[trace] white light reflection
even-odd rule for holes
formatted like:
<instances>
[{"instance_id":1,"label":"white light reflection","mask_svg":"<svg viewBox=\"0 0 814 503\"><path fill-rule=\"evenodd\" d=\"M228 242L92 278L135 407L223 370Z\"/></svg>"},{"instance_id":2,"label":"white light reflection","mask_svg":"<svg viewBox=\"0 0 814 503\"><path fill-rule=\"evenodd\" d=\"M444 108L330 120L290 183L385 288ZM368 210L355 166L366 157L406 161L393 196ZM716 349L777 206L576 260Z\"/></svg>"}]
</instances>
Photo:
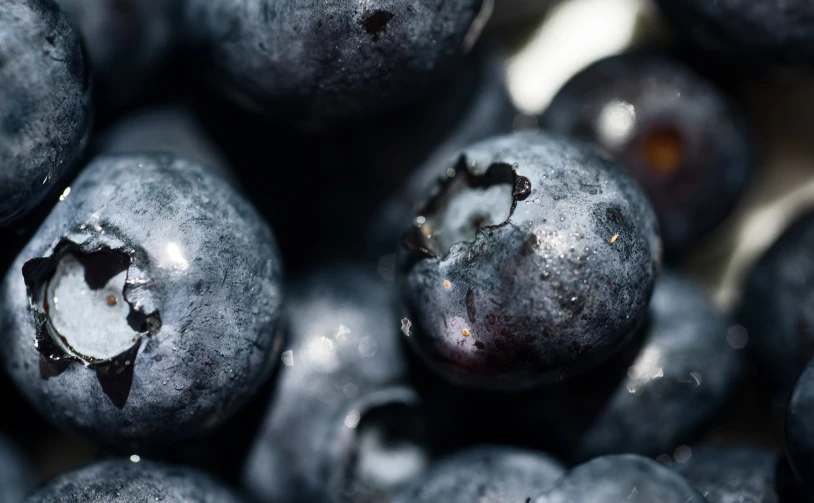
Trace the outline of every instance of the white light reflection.
<instances>
[{"instance_id":1,"label":"white light reflection","mask_svg":"<svg viewBox=\"0 0 814 503\"><path fill-rule=\"evenodd\" d=\"M597 119L596 127L601 138L605 144L615 147L622 144L627 141L633 132L636 120L636 113L633 105L623 101L616 100L605 105Z\"/></svg>"},{"instance_id":2,"label":"white light reflection","mask_svg":"<svg viewBox=\"0 0 814 503\"><path fill-rule=\"evenodd\" d=\"M629 368L627 374L629 379L627 384L627 388L630 393L634 394L642 387L654 379L662 378L664 375L663 369L660 365L661 361L661 351L656 348L648 348L642 351L634 365Z\"/></svg>"},{"instance_id":3,"label":"white light reflection","mask_svg":"<svg viewBox=\"0 0 814 503\"><path fill-rule=\"evenodd\" d=\"M322 372L329 373L338 369L340 363L333 347L333 341L323 336L316 335L310 337L303 351L302 357L313 363L317 370Z\"/></svg>"},{"instance_id":4,"label":"white light reflection","mask_svg":"<svg viewBox=\"0 0 814 503\"><path fill-rule=\"evenodd\" d=\"M557 91L577 72L589 64L603 57L619 52L630 44L636 31L637 21L647 13L648 6L639 0L573 0L557 4L524 49L508 61L507 70L510 93L519 109L526 114L535 115L544 110Z\"/></svg>"},{"instance_id":5,"label":"white light reflection","mask_svg":"<svg viewBox=\"0 0 814 503\"><path fill-rule=\"evenodd\" d=\"M349 428L356 428L360 421L360 413L355 410L351 410L346 416L344 422L345 426Z\"/></svg>"},{"instance_id":6,"label":"white light reflection","mask_svg":"<svg viewBox=\"0 0 814 503\"><path fill-rule=\"evenodd\" d=\"M186 260L180 247L177 243L171 242L166 245L166 255L169 262L171 266L179 269L184 270L188 269L189 265L188 261Z\"/></svg>"},{"instance_id":7,"label":"white light reflection","mask_svg":"<svg viewBox=\"0 0 814 503\"><path fill-rule=\"evenodd\" d=\"M340 325L336 334L335 335L335 339L339 342L345 342L347 338L346 336L351 333L351 330L347 327L343 325Z\"/></svg>"},{"instance_id":8,"label":"white light reflection","mask_svg":"<svg viewBox=\"0 0 814 503\"><path fill-rule=\"evenodd\" d=\"M409 336L411 335L411 328L412 324L410 320L407 318L403 318L401 321L401 330L404 335Z\"/></svg>"}]
</instances>

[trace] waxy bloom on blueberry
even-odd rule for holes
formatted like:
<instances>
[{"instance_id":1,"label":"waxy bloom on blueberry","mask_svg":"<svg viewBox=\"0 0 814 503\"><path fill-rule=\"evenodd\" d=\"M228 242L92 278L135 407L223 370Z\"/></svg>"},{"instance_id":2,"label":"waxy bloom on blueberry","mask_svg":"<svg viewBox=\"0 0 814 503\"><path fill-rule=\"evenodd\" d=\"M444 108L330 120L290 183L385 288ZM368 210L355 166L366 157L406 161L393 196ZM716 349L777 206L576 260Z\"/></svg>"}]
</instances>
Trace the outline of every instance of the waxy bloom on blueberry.
<instances>
[{"instance_id":1,"label":"waxy bloom on blueberry","mask_svg":"<svg viewBox=\"0 0 814 503\"><path fill-rule=\"evenodd\" d=\"M449 166L449 171L415 214L403 243L400 283L415 330L409 341L427 363L451 381L460 385L496 389L529 388L581 372L608 358L627 341L636 327L644 321L660 260L661 249L655 217L643 194L618 166L596 155L591 148L554 135L514 134L485 141L464 149Z\"/></svg>"}]
</instances>

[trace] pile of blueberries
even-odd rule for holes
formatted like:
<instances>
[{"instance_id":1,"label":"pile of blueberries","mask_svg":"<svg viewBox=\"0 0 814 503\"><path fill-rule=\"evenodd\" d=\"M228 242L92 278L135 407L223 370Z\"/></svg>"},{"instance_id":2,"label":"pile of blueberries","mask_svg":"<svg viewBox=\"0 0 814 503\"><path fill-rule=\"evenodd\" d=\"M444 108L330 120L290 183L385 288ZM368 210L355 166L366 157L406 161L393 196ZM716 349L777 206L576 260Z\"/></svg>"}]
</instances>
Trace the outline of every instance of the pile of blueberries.
<instances>
[{"instance_id":1,"label":"pile of blueberries","mask_svg":"<svg viewBox=\"0 0 814 503\"><path fill-rule=\"evenodd\" d=\"M642 48L598 61L573 76L536 120L539 130L524 130L507 91L497 39L543 11L544 0L0 0L0 404L0 502L369 503L788 503L812 501L814 487L814 330L814 213L801 216L753 267L734 312L723 314L679 268L684 259L715 236L762 168L759 144L732 84L766 72L806 69L814 63L814 4L809 0L661 0L656 3L672 36L669 44Z\"/></svg>"}]
</instances>

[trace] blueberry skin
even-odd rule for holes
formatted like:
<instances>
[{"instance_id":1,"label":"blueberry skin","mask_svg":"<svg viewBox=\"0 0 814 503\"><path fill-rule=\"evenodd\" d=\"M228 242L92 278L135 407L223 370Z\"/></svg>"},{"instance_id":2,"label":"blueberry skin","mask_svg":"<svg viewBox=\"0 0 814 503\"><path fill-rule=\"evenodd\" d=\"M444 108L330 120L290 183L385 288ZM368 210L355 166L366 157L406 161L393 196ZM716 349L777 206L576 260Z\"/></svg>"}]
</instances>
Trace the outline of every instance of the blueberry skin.
<instances>
[{"instance_id":1,"label":"blueberry skin","mask_svg":"<svg viewBox=\"0 0 814 503\"><path fill-rule=\"evenodd\" d=\"M495 502L511 502L524 503L548 489L562 476L565 470L561 464L545 454L526 449L514 447L486 445L475 447L453 454L435 464L426 474L412 484L394 503L427 503L444 502L448 503Z\"/></svg>"},{"instance_id":2,"label":"blueberry skin","mask_svg":"<svg viewBox=\"0 0 814 503\"><path fill-rule=\"evenodd\" d=\"M196 162L208 168L227 180L234 186L238 183L225 156L220 150L219 146L208 136L203 124L191 106L180 103L169 105L142 109L115 122L96 137L92 149L95 153L125 154L170 153Z\"/></svg>"},{"instance_id":3,"label":"blueberry skin","mask_svg":"<svg viewBox=\"0 0 814 503\"><path fill-rule=\"evenodd\" d=\"M553 488L535 500L535 503L567 503L580 502L603 503L617 503L631 500L664 503L704 503L704 499L681 475L657 462L640 456L627 454L600 457L574 468L558 481Z\"/></svg>"},{"instance_id":4,"label":"blueberry skin","mask_svg":"<svg viewBox=\"0 0 814 503\"><path fill-rule=\"evenodd\" d=\"M396 314L396 294L391 283L384 282L374 271L347 264L314 272L287 289L285 312L288 339L286 343L275 396L267 414L262 431L248 457L243 478L246 491L259 502L350 502L359 503L385 501L425 467L427 454L421 440L418 396L406 383L406 367L400 347L399 319Z\"/></svg>"},{"instance_id":5,"label":"blueberry skin","mask_svg":"<svg viewBox=\"0 0 814 503\"><path fill-rule=\"evenodd\" d=\"M606 359L626 342L632 332L645 318L660 259L660 244L655 217L642 192L616 165L597 156L591 148L554 135L514 134L487 140L464 149L456 161L449 164L453 177L430 200L427 207L412 218L430 223L444 209L439 197L474 194L476 190L462 185L513 183L513 208L507 222L472 229L475 241L455 243L447 254L435 236L449 235L450 229L430 229L433 237L424 240L425 225L412 226L402 249L400 278L402 293L410 314L411 330L408 338L425 362L451 382L464 386L506 390L532 387L583 371ZM478 222L481 208L469 205L471 221Z\"/></svg>"},{"instance_id":6,"label":"blueberry skin","mask_svg":"<svg viewBox=\"0 0 814 503\"><path fill-rule=\"evenodd\" d=\"M184 10L184 21L193 45L197 46L213 79L225 94L247 110L310 128L321 127L343 120L363 117L416 102L431 89L432 83L453 72L462 55L475 41L484 19L478 18L484 0L453 0L442 2L428 2L421 0L332 1L282 2L271 0L187 0Z\"/></svg>"},{"instance_id":7,"label":"blueberry skin","mask_svg":"<svg viewBox=\"0 0 814 503\"><path fill-rule=\"evenodd\" d=\"M231 490L203 473L187 468L146 461L136 463L126 460L109 460L96 463L72 472L61 475L27 498L26 503L137 503L148 501L182 502L189 503L240 503L244 501Z\"/></svg>"},{"instance_id":8,"label":"blueberry skin","mask_svg":"<svg viewBox=\"0 0 814 503\"><path fill-rule=\"evenodd\" d=\"M0 435L0 501L7 503L21 503L25 497L35 486L35 478L21 452L7 439Z\"/></svg>"},{"instance_id":9,"label":"blueberry skin","mask_svg":"<svg viewBox=\"0 0 814 503\"><path fill-rule=\"evenodd\" d=\"M562 442L570 438L565 449L571 459L585 460L605 454L630 453L651 456L672 451L715 420L734 396L739 380L740 354L727 343L729 323L727 317L713 311L701 291L690 280L671 272L661 272L650 303L650 317L645 329L643 346L634 345L601 367L571 382L566 383L554 394L535 406L539 418ZM579 411L591 400L599 404L598 413L582 416ZM611 392L604 393L602 381L610 382ZM621 376L616 381L610 376Z\"/></svg>"},{"instance_id":10,"label":"blueberry skin","mask_svg":"<svg viewBox=\"0 0 814 503\"><path fill-rule=\"evenodd\" d=\"M81 33L88 53L95 86L94 93L99 112L109 115L132 103L155 77L175 42L175 24L178 20L180 0L55 0Z\"/></svg>"},{"instance_id":11,"label":"blueberry skin","mask_svg":"<svg viewBox=\"0 0 814 503\"><path fill-rule=\"evenodd\" d=\"M658 0L660 10L677 31L680 38L691 47L721 63L752 67L779 64L796 64L809 65L814 57L814 6L807 0L789 0L782 2L771 0L690 0L678 2L670 0Z\"/></svg>"},{"instance_id":12,"label":"blueberry skin","mask_svg":"<svg viewBox=\"0 0 814 503\"><path fill-rule=\"evenodd\" d=\"M787 454L790 465L800 481L806 486L810 494L814 496L814 419L814 367L814 360L806 366L795 387L786 410L785 427L785 441Z\"/></svg>"},{"instance_id":13,"label":"blueberry skin","mask_svg":"<svg viewBox=\"0 0 814 503\"><path fill-rule=\"evenodd\" d=\"M677 463L672 467L682 475L700 492L705 495L707 503L777 503L781 501L776 489L775 473L780 457L777 452L755 447L727 447L711 445L692 446L691 457L684 463Z\"/></svg>"},{"instance_id":14,"label":"blueberry skin","mask_svg":"<svg viewBox=\"0 0 814 503\"><path fill-rule=\"evenodd\" d=\"M0 290L0 330L5 368L25 396L51 422L113 448L132 450L142 446L161 445L208 432L236 412L261 385L274 366L282 341L277 329L281 298L281 266L273 236L258 214L219 178L190 161L163 155L146 156L98 156L76 180L69 195L54 209L12 266ZM55 337L56 300L50 312L40 289L50 267L68 262L67 254L87 260L103 253L126 264L127 281L120 294L111 295L114 306L118 295L129 305L126 336L133 331L133 345L119 354L88 362L88 351L64 346L98 330L98 324L87 324L87 330L60 335L73 338L63 344ZM105 272L86 266L84 278ZM104 330L113 338L113 321L105 320ZM91 306L83 305L77 311L92 313Z\"/></svg>"},{"instance_id":15,"label":"blueberry skin","mask_svg":"<svg viewBox=\"0 0 814 503\"><path fill-rule=\"evenodd\" d=\"M752 179L756 168L756 155L748 128L738 109L723 93L688 67L663 55L648 53L633 53L606 58L591 65L572 78L558 93L540 120L542 128L592 142L615 158L645 191L658 217L666 255L677 257L697 246L730 214Z\"/></svg>"},{"instance_id":16,"label":"blueberry skin","mask_svg":"<svg viewBox=\"0 0 814 503\"><path fill-rule=\"evenodd\" d=\"M808 362L814 355L814 303L814 282L814 212L801 217L789 226L780 237L758 261L748 276L738 313L738 319L748 335L748 353L755 363L762 381L771 388L778 403L786 403L795 383Z\"/></svg>"},{"instance_id":17,"label":"blueberry skin","mask_svg":"<svg viewBox=\"0 0 814 503\"><path fill-rule=\"evenodd\" d=\"M0 5L0 32L3 36L0 45L0 127L0 227L9 225L36 207L60 182L79 158L86 144L91 124L91 85L80 39L58 7L52 0L5 0Z\"/></svg>"}]
</instances>

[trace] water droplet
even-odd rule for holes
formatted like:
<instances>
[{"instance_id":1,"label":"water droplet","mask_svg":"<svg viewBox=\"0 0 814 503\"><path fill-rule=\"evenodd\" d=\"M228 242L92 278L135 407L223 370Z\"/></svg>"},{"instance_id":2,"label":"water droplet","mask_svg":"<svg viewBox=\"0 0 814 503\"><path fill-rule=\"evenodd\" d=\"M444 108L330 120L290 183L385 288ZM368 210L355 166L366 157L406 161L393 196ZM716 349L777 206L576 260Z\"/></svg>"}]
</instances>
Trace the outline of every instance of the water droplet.
<instances>
[{"instance_id":1,"label":"water droplet","mask_svg":"<svg viewBox=\"0 0 814 503\"><path fill-rule=\"evenodd\" d=\"M687 462L691 458L692 454L691 447L683 445L676 448L673 456L677 462L683 464Z\"/></svg>"},{"instance_id":2,"label":"water droplet","mask_svg":"<svg viewBox=\"0 0 814 503\"><path fill-rule=\"evenodd\" d=\"M356 428L360 421L360 416L359 412L355 410L351 410L346 416L344 422L345 426L349 428Z\"/></svg>"},{"instance_id":3,"label":"water droplet","mask_svg":"<svg viewBox=\"0 0 814 503\"><path fill-rule=\"evenodd\" d=\"M411 335L411 328L412 324L410 320L407 318L403 318L401 321L401 330L404 335L409 336Z\"/></svg>"}]
</instances>

